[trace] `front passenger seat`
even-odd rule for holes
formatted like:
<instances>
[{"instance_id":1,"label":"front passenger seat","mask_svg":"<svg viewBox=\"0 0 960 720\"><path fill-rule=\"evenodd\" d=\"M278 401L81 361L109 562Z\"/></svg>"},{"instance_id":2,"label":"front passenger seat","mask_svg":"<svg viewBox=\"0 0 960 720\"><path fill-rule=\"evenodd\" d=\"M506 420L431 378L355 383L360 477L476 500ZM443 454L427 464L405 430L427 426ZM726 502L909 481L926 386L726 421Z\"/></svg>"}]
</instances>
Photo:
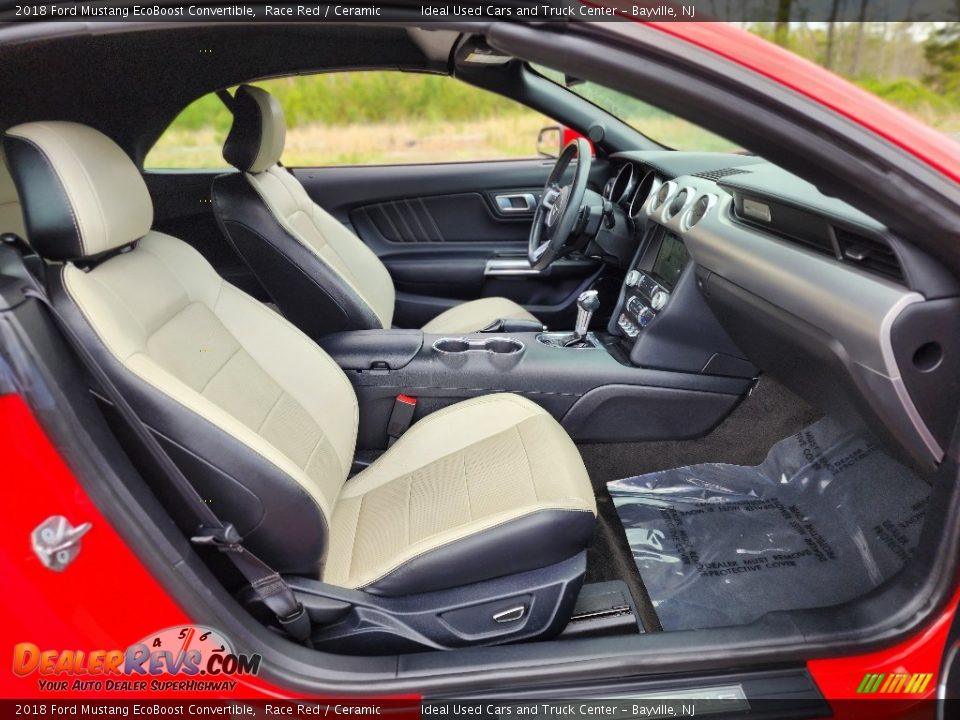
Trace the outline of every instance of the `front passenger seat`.
<instances>
[{"instance_id":1,"label":"front passenger seat","mask_svg":"<svg viewBox=\"0 0 960 720\"><path fill-rule=\"evenodd\" d=\"M237 89L232 103L233 123L222 152L226 161L240 171L215 178L212 194L214 210L224 234L253 271L273 301L287 318L314 339L336 331L391 328L396 297L393 282L384 264L357 236L311 200L299 180L278 164L285 143L285 121L281 107L274 97L260 88L244 85ZM502 321L520 321L543 328L534 316L515 302L501 297L489 297L456 305L441 313L422 328L425 333L456 334L479 332Z\"/></svg>"},{"instance_id":2,"label":"front passenger seat","mask_svg":"<svg viewBox=\"0 0 960 720\"><path fill-rule=\"evenodd\" d=\"M575 445L552 416L524 397L506 394L485 395L443 409L415 423L383 456L349 481L358 428L358 403L351 383L331 358L293 324L224 280L194 248L176 238L151 230L154 207L141 174L116 143L94 129L69 122L30 122L7 130L4 145L34 249L49 262L53 303L221 520L235 524L249 548L281 572L303 576L357 592L351 598L416 596L495 581L516 592L536 593L516 578L571 561L582 580L584 552L597 514L590 482Z\"/></svg>"}]
</instances>

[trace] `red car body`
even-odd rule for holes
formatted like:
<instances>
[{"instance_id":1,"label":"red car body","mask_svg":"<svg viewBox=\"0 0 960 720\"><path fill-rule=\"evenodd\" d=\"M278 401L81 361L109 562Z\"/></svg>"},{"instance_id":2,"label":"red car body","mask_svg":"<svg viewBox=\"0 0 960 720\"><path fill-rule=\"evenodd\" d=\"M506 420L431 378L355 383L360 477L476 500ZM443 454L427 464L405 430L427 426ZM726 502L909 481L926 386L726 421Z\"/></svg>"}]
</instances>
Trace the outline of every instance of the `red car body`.
<instances>
[{"instance_id":1,"label":"red car body","mask_svg":"<svg viewBox=\"0 0 960 720\"><path fill-rule=\"evenodd\" d=\"M29 641L43 648L122 648L159 629L191 622L188 613L176 605L109 524L75 478L20 396L0 396L0 450L9 506L18 511L6 514L6 526L0 536L0 574L3 578L2 609L2 648ZM901 147L951 179L960 181L960 145L834 75L752 35L722 23L675 23L652 24L656 29L706 49L812 98ZM935 674L923 693L905 696L902 704L885 703L870 717L897 716L935 697L946 641L960 598L959 587L945 608L918 633L902 642L868 654L812 660L807 667L827 700L890 698L856 693L865 673L920 672ZM73 523L90 522L98 529L84 540L83 552L64 574L52 572L43 566L33 552L29 541L31 530L50 514L62 514ZM253 677L240 682L233 693L236 697L264 699L295 696L288 691ZM35 679L0 673L0 694L5 697L40 698ZM123 577L125 587L137 587L136 598L110 590L110 577ZM860 716L861 709L835 705L838 716Z\"/></svg>"}]
</instances>

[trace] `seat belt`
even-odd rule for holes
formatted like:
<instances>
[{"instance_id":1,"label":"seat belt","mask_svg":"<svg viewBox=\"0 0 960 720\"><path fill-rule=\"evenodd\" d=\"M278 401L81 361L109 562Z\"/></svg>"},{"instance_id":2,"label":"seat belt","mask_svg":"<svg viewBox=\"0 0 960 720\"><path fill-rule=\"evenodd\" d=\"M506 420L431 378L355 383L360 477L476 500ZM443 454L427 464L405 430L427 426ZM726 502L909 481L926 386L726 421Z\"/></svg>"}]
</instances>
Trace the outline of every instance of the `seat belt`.
<instances>
[{"instance_id":1,"label":"seat belt","mask_svg":"<svg viewBox=\"0 0 960 720\"><path fill-rule=\"evenodd\" d=\"M24 289L24 294L46 306L74 350L156 464L196 519L198 527L190 539L194 545L211 546L225 554L250 585L259 600L274 614L279 625L291 638L310 647L311 624L308 614L289 586L277 572L242 545L242 537L232 524L222 522L200 496L130 405L55 306L35 278L31 286Z\"/></svg>"}]
</instances>

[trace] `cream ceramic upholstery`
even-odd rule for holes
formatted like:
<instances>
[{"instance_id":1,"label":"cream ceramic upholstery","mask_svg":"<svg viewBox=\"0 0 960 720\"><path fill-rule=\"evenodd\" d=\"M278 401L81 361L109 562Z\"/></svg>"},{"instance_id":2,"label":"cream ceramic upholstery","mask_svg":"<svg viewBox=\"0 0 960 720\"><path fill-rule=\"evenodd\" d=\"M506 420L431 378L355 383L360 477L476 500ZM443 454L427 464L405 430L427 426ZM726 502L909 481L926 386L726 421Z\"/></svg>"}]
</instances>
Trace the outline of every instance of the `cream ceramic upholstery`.
<instances>
[{"instance_id":1,"label":"cream ceramic upholstery","mask_svg":"<svg viewBox=\"0 0 960 720\"><path fill-rule=\"evenodd\" d=\"M247 179L264 203L287 232L294 236L338 276L339 280L360 298L375 315L380 327L388 328L392 325L395 297L394 285L386 268L373 252L344 226L312 201L296 178L277 164L259 173L248 173Z\"/></svg>"},{"instance_id":2,"label":"cream ceramic upholstery","mask_svg":"<svg viewBox=\"0 0 960 720\"><path fill-rule=\"evenodd\" d=\"M12 179L7 168L5 159L2 152L0 152L0 233L13 233L26 240L26 232L23 220L21 205Z\"/></svg>"},{"instance_id":3,"label":"cream ceramic upholstery","mask_svg":"<svg viewBox=\"0 0 960 720\"><path fill-rule=\"evenodd\" d=\"M285 129L282 111L276 99L260 88L241 85L233 99L233 125L224 146L224 158L241 172L217 178L213 188L214 209L226 235L287 318L315 339L338 330L390 328L394 318L395 292L391 277L382 262L358 237L312 201L296 177L277 164L283 151ZM507 298L487 298L457 305L434 318L422 329L437 334L468 333L482 330L501 320L519 320L537 324L535 316Z\"/></svg>"},{"instance_id":4,"label":"cream ceramic upholstery","mask_svg":"<svg viewBox=\"0 0 960 720\"><path fill-rule=\"evenodd\" d=\"M46 257L64 260L51 291L55 303L200 493L223 520L234 523L250 548L281 571L315 576L336 585L384 595L405 595L465 585L544 567L581 554L591 533L596 510L590 483L575 446L554 419L532 402L513 395L491 395L456 404L421 420L371 466L347 482L355 449L359 408L350 382L329 356L293 325L221 278L195 250L175 238L150 230L153 210L145 184L121 149L99 132L73 123L47 122L16 126L3 138L35 248Z\"/></svg>"}]
</instances>

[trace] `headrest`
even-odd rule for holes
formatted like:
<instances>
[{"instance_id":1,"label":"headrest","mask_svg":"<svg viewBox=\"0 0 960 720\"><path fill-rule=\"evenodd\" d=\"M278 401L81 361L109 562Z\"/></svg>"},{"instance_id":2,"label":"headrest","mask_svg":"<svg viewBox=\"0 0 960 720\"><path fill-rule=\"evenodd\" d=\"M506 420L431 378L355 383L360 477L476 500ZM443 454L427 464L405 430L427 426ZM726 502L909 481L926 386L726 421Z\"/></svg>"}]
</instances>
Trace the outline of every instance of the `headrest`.
<instances>
[{"instance_id":1,"label":"headrest","mask_svg":"<svg viewBox=\"0 0 960 720\"><path fill-rule=\"evenodd\" d=\"M9 168L21 200L25 224L33 248L43 257L53 260L70 260L93 256L134 242L149 232L153 219L153 205L144 180L134 164L118 145L105 135L89 127L71 122L46 121L21 124L6 131L3 142Z\"/></svg>"},{"instance_id":2,"label":"headrest","mask_svg":"<svg viewBox=\"0 0 960 720\"><path fill-rule=\"evenodd\" d=\"M231 108L233 115L233 124L224 144L223 157L230 165L244 172L258 173L267 170L279 161L284 148L286 129L283 111L279 103L270 93L257 87L242 85L236 90Z\"/></svg>"}]
</instances>

